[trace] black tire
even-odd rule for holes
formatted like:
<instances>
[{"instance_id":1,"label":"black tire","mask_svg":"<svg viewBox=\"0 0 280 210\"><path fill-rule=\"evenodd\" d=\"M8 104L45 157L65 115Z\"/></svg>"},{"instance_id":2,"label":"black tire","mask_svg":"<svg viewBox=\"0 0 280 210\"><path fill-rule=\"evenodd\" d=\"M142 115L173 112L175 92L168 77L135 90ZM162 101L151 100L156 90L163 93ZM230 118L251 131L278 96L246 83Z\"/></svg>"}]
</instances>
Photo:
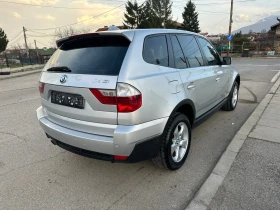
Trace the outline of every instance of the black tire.
<instances>
[{"instance_id":1,"label":"black tire","mask_svg":"<svg viewBox=\"0 0 280 210\"><path fill-rule=\"evenodd\" d=\"M190 147L191 141L191 125L187 117L183 114L179 113L175 113L175 114L171 116L168 122L162 135L160 150L157 156L154 158L152 160L155 165L161 168L165 168L171 170L176 170L180 168L184 163L188 155ZM175 129L181 122L186 124L188 131L188 143L185 154L183 158L183 159L178 162L175 162L172 157L171 150L171 146L173 142L172 140Z\"/></svg>"},{"instance_id":2,"label":"black tire","mask_svg":"<svg viewBox=\"0 0 280 210\"><path fill-rule=\"evenodd\" d=\"M229 95L229 97L227 101L222 108L223 110L228 111L233 111L236 107L238 102L239 92L239 86L237 82L235 81L233 85L232 89ZM236 86L237 88L237 100L235 104L232 103L233 93Z\"/></svg>"}]
</instances>

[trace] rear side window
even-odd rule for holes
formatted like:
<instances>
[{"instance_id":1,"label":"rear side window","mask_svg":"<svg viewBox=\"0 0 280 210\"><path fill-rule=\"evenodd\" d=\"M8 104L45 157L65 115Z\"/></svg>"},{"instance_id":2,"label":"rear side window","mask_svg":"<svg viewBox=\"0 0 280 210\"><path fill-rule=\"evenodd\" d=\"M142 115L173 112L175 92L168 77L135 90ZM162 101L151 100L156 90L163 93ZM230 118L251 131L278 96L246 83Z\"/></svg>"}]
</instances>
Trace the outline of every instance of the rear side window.
<instances>
[{"instance_id":1,"label":"rear side window","mask_svg":"<svg viewBox=\"0 0 280 210\"><path fill-rule=\"evenodd\" d=\"M171 35L171 39L174 53L175 61L175 67L178 69L182 69L187 68L186 61L186 60L183 53L180 45L175 35Z\"/></svg>"},{"instance_id":2,"label":"rear side window","mask_svg":"<svg viewBox=\"0 0 280 210\"><path fill-rule=\"evenodd\" d=\"M179 41L183 50L184 54L189 65L190 68L195 67L204 66L204 64L201 52L199 47L196 41L194 36L186 35L177 35Z\"/></svg>"},{"instance_id":3,"label":"rear side window","mask_svg":"<svg viewBox=\"0 0 280 210\"><path fill-rule=\"evenodd\" d=\"M221 60L219 55L217 51L215 49L206 39L198 37L198 40L201 46L203 52L205 56L208 63L208 65L219 65L221 64Z\"/></svg>"},{"instance_id":4,"label":"rear side window","mask_svg":"<svg viewBox=\"0 0 280 210\"><path fill-rule=\"evenodd\" d=\"M52 67L67 67L72 71L68 73L77 74L106 75L118 75L128 48L130 43L125 37L119 36L102 36L96 37L86 38L70 41L63 44L55 53L51 58L44 69L46 71Z\"/></svg>"},{"instance_id":5,"label":"rear side window","mask_svg":"<svg viewBox=\"0 0 280 210\"><path fill-rule=\"evenodd\" d=\"M165 35L160 35L158 36L150 36L145 39L144 46L143 57L146 62L157 65L169 67L169 60L167 44L166 37Z\"/></svg>"}]
</instances>

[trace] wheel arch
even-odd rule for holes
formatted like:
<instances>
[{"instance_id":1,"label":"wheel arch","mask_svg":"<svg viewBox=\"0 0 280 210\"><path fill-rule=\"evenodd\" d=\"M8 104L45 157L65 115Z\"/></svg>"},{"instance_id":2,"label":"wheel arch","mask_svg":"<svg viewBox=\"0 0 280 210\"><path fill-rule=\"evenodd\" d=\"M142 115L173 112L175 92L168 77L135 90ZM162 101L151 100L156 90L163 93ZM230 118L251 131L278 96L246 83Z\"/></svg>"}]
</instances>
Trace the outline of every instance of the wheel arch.
<instances>
[{"instance_id":1,"label":"wheel arch","mask_svg":"<svg viewBox=\"0 0 280 210\"><path fill-rule=\"evenodd\" d=\"M240 76L241 75L237 74L234 81L236 81L238 84L238 89L240 86Z\"/></svg>"},{"instance_id":2,"label":"wheel arch","mask_svg":"<svg viewBox=\"0 0 280 210\"><path fill-rule=\"evenodd\" d=\"M192 100L188 99L184 99L176 105L176 106L171 113L170 117L171 116L175 113L181 113L185 114L188 118L191 124L191 126L193 126L195 119L196 111L195 106Z\"/></svg>"}]
</instances>

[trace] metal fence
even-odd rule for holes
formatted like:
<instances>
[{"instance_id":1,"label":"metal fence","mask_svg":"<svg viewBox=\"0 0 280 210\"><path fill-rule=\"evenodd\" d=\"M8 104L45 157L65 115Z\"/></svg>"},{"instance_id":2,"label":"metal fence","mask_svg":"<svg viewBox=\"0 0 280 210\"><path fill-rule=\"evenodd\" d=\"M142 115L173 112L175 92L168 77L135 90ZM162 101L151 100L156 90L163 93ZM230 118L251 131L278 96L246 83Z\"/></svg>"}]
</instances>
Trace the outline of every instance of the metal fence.
<instances>
[{"instance_id":1,"label":"metal fence","mask_svg":"<svg viewBox=\"0 0 280 210\"><path fill-rule=\"evenodd\" d=\"M232 45L230 51L231 54L242 54L244 50L249 50L251 56L256 55L267 55L269 51L274 51L275 55L280 55L280 47L275 47L263 42L258 42L256 43L245 43L242 45ZM227 45L217 45L214 44L214 45L221 56L227 53Z\"/></svg>"},{"instance_id":2,"label":"metal fence","mask_svg":"<svg viewBox=\"0 0 280 210\"><path fill-rule=\"evenodd\" d=\"M9 54L5 53L0 54L0 68L13 68L26 66L28 65L43 64L44 62L41 57L37 57L36 55L31 55L27 56L25 53L25 55L18 52L18 53Z\"/></svg>"}]
</instances>

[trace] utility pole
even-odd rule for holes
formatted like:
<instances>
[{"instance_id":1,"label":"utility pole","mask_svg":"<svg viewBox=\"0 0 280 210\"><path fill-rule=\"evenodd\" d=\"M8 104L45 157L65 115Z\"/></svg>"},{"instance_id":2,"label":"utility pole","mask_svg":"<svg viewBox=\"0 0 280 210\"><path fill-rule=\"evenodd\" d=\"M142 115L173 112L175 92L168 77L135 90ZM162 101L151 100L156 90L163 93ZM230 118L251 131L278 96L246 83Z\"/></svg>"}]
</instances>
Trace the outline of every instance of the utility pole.
<instances>
[{"instance_id":1,"label":"utility pole","mask_svg":"<svg viewBox=\"0 0 280 210\"><path fill-rule=\"evenodd\" d=\"M28 47L26 37L26 32L25 34L26 30L24 26L23 29L24 36L25 42L25 44L27 56L29 59L29 64L31 64L31 60Z\"/></svg>"},{"instance_id":2,"label":"utility pole","mask_svg":"<svg viewBox=\"0 0 280 210\"><path fill-rule=\"evenodd\" d=\"M39 63L39 56L38 49L36 44L36 40L34 40L36 52L37 58L37 63Z\"/></svg>"},{"instance_id":3,"label":"utility pole","mask_svg":"<svg viewBox=\"0 0 280 210\"><path fill-rule=\"evenodd\" d=\"M23 27L23 31L25 43L26 53L27 51L27 55L29 58L29 51L26 38L26 32L25 34L26 30L25 27Z\"/></svg>"},{"instance_id":4,"label":"utility pole","mask_svg":"<svg viewBox=\"0 0 280 210\"><path fill-rule=\"evenodd\" d=\"M233 0L231 0L231 4L230 15L229 30L229 35L228 33L229 37L231 35L232 27L232 22L233 8ZM228 44L227 56L229 56L231 44L231 42L229 39Z\"/></svg>"}]
</instances>

